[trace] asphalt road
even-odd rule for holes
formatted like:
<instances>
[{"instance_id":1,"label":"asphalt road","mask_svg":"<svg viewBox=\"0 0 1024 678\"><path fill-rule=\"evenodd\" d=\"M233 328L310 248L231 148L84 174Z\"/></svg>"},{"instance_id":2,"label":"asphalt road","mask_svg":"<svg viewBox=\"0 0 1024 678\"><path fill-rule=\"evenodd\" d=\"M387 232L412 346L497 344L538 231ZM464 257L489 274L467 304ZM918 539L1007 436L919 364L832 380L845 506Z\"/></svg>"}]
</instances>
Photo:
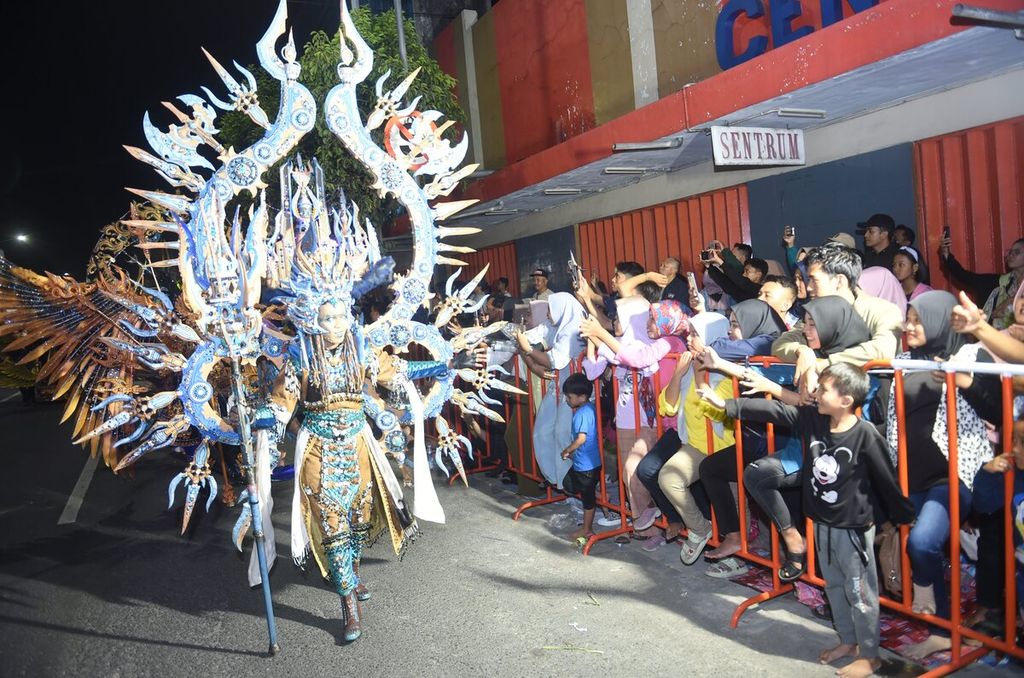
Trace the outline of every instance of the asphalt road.
<instances>
[{"instance_id":1,"label":"asphalt road","mask_svg":"<svg viewBox=\"0 0 1024 678\"><path fill-rule=\"evenodd\" d=\"M161 453L140 461L135 479L116 477L102 465L91 475L75 523L60 524L87 457L70 443L68 427L57 428L60 411L55 405L27 407L0 390L0 672L4 676L191 676L195 675L364 676L830 676L835 669L815 663L816 652L835 640L832 630L789 597L746 613L738 629L727 628L734 605L753 593L744 586L703 576L703 565L682 567L672 546L648 555L636 545L601 545L584 558L547 522L557 509L537 509L516 523L509 516L522 499L497 482L475 475L469 488L437 484L448 524L429 525L401 563L382 542L368 552L362 571L374 597L363 605L365 635L354 644L340 644L340 601L316 575L298 570L287 557L285 501L279 500L275 515L280 556L271 576L282 654L268 658L261 594L245 585L247 559L229 544L235 513L217 502L209 515L200 512L186 536L179 536L180 504L168 512L166 484L182 465ZM289 496L290 484L274 486L278 497ZM970 673L995 675L991 669L979 667Z\"/></svg>"}]
</instances>

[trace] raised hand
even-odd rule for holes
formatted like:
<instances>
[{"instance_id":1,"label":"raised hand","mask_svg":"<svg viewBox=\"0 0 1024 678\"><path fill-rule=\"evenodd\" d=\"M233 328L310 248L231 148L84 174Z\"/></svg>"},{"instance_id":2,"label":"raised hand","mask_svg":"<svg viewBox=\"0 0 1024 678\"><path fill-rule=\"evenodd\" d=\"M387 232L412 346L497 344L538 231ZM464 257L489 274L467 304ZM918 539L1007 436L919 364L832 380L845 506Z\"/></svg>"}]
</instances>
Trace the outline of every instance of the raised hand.
<instances>
[{"instance_id":1,"label":"raised hand","mask_svg":"<svg viewBox=\"0 0 1024 678\"><path fill-rule=\"evenodd\" d=\"M940 255L943 259L947 259L950 255L952 242L951 238L943 238L940 243L939 250Z\"/></svg>"},{"instance_id":2,"label":"raised hand","mask_svg":"<svg viewBox=\"0 0 1024 678\"><path fill-rule=\"evenodd\" d=\"M726 404L724 399L719 395L707 384L701 384L695 389L700 399L719 409L724 409Z\"/></svg>"},{"instance_id":3,"label":"raised hand","mask_svg":"<svg viewBox=\"0 0 1024 678\"><path fill-rule=\"evenodd\" d=\"M959 296L960 303L953 308L951 316L951 325L953 330L959 333L974 333L986 319L984 314L972 300L967 295L964 291L960 291Z\"/></svg>"},{"instance_id":4,"label":"raised hand","mask_svg":"<svg viewBox=\"0 0 1024 678\"><path fill-rule=\"evenodd\" d=\"M774 389L775 383L765 377L759 373L752 369L746 369L740 379L740 385L745 389L740 393L745 396L754 395L761 393L771 393Z\"/></svg>"},{"instance_id":5,"label":"raised hand","mask_svg":"<svg viewBox=\"0 0 1024 678\"><path fill-rule=\"evenodd\" d=\"M579 327L580 335L585 338L592 338L599 337L603 329L598 321L593 317L588 317L581 320Z\"/></svg>"},{"instance_id":6,"label":"raised hand","mask_svg":"<svg viewBox=\"0 0 1024 678\"><path fill-rule=\"evenodd\" d=\"M677 373L685 373L689 368L692 362L693 356L692 352L686 351L687 352L680 353L676 360L675 371Z\"/></svg>"},{"instance_id":7,"label":"raised hand","mask_svg":"<svg viewBox=\"0 0 1024 678\"><path fill-rule=\"evenodd\" d=\"M663 288L667 286L669 282L669 278L659 272L648 272L647 275L648 280L654 283Z\"/></svg>"}]
</instances>

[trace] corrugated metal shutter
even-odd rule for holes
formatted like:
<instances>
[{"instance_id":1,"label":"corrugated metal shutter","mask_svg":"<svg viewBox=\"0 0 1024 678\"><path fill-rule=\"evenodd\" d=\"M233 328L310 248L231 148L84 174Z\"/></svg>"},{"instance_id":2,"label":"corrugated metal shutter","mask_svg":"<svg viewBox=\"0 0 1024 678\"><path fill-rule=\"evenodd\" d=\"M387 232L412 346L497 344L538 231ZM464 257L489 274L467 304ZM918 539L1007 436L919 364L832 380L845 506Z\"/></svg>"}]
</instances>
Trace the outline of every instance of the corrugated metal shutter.
<instances>
[{"instance_id":1,"label":"corrugated metal shutter","mask_svg":"<svg viewBox=\"0 0 1024 678\"><path fill-rule=\"evenodd\" d=\"M914 155L917 193L918 226L917 243L929 266L932 286L952 289L949 279L939 265L938 248L943 227L948 223L951 227L953 254L966 269L978 272L1004 272L1003 256L1011 243L1024 235L1024 117L916 142Z\"/></svg>"},{"instance_id":2,"label":"corrugated metal shutter","mask_svg":"<svg viewBox=\"0 0 1024 678\"><path fill-rule=\"evenodd\" d=\"M661 260L668 256L680 258L684 271L704 271L699 264L699 252L708 240L719 239L727 246L740 241L749 241L749 217L746 185L741 185L579 225L580 261L588 277L595 275L607 284L617 261L631 260L639 262L649 270L656 270Z\"/></svg>"},{"instance_id":3,"label":"corrugated metal shutter","mask_svg":"<svg viewBox=\"0 0 1024 678\"><path fill-rule=\"evenodd\" d=\"M519 277L516 251L514 241L484 248L476 252L465 254L458 254L452 255L467 262L468 266L464 267L464 272L460 280L468 281L489 263L490 267L485 277L487 281L492 283L500 277L507 277L509 281L509 290L513 297L518 297L520 293L519 286Z\"/></svg>"}]
</instances>

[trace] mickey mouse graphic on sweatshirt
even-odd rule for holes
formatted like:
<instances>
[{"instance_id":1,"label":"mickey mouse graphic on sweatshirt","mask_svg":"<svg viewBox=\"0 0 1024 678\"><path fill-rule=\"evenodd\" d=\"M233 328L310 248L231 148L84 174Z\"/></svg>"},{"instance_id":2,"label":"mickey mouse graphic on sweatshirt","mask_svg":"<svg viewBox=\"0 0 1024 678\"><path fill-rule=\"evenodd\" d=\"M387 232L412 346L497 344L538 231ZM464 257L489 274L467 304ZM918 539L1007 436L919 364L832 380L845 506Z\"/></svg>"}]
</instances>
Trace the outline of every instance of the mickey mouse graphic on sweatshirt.
<instances>
[{"instance_id":1,"label":"mickey mouse graphic on sweatshirt","mask_svg":"<svg viewBox=\"0 0 1024 678\"><path fill-rule=\"evenodd\" d=\"M911 522L914 517L913 505L900 491L888 453L885 440L869 422L860 420L847 431L833 432L829 430L829 417L818 412L816 405L795 407L775 400L740 398L726 402L726 415L735 419L771 423L788 427L801 434L804 444L802 491L804 512L814 521L837 528L867 528L875 522L875 504L879 502L893 523L902 524Z\"/></svg>"}]
</instances>

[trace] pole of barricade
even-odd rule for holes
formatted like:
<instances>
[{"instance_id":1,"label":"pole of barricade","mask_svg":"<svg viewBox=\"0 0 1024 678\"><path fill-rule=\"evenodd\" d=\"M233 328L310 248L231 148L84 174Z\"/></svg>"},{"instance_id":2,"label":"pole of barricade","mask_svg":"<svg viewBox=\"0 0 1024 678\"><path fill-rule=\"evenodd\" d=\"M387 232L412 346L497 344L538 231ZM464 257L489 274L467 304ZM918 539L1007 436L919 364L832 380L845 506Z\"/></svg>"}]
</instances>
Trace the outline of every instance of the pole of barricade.
<instances>
[{"instance_id":1,"label":"pole of barricade","mask_svg":"<svg viewBox=\"0 0 1024 678\"><path fill-rule=\"evenodd\" d=\"M640 380L638 369L630 369L630 377L632 384L634 419L634 436L633 447L640 441L641 432ZM625 461L632 451L632 446L628 450L620 448L617 457L617 462L620 491L620 502L625 509L627 500L632 501L628 494L628 489L624 475ZM629 504L628 511L635 520L642 511L642 507L636 507Z\"/></svg>"},{"instance_id":2,"label":"pole of barricade","mask_svg":"<svg viewBox=\"0 0 1024 678\"><path fill-rule=\"evenodd\" d=\"M735 455L737 474L737 500L738 520L740 527L741 552L748 553L748 527L746 517L746 499L744 495L742 478L744 465L743 458L742 421L738 418L734 423ZM734 399L738 399L740 395L739 380L732 376L731 380ZM773 579L776 572L773 571Z\"/></svg>"},{"instance_id":3,"label":"pole of barricade","mask_svg":"<svg viewBox=\"0 0 1024 678\"><path fill-rule=\"evenodd\" d=\"M519 462L517 472L521 472L525 471L525 451L523 436L523 404L520 394L515 394L516 401L517 405L516 409L518 450ZM520 359L517 357L514 362L514 372L515 384L518 388L526 393L527 407L529 404L529 383L524 390L523 383L520 367Z\"/></svg>"},{"instance_id":4,"label":"pole of barricade","mask_svg":"<svg viewBox=\"0 0 1024 678\"><path fill-rule=\"evenodd\" d=\"M710 419L705 416L706 442L706 454L709 455L715 453L714 444L714 435L713 426ZM719 545L717 517L712 509L711 513L712 533L708 543L716 547ZM702 369L703 375L703 384L710 386L710 376L708 371ZM680 393L680 407L685 407L685 402L686 394Z\"/></svg>"},{"instance_id":5,"label":"pole of barricade","mask_svg":"<svg viewBox=\"0 0 1024 678\"><path fill-rule=\"evenodd\" d=\"M749 526L746 513L746 500L743 476L744 466L742 454L742 420L736 420L736 434L739 444L736 457L737 475L737 505L741 534L741 550L734 555L752 562L769 567L772 573L772 588L748 598L737 605L730 620L730 628L736 628L742 615L751 607L765 602L793 590L793 584L784 584L779 578L778 574L782 564L779 557L779 542L780 536L774 524L770 522L771 548L770 557L766 559L750 552L747 537ZM766 430L769 454L775 454L774 427L768 423ZM738 379L733 378L733 389L734 397L739 397ZM775 360L764 359L764 367ZM770 395L765 397L771 399Z\"/></svg>"},{"instance_id":6,"label":"pole of barricade","mask_svg":"<svg viewBox=\"0 0 1024 678\"><path fill-rule=\"evenodd\" d=\"M951 640L952 644L951 655L953 664L959 664L961 657L961 593L960 540L960 507L958 461L958 423L957 418L955 373L951 370L947 370L945 375L946 385L946 395L948 442L948 471L950 514L951 525L949 542L950 546L951 575L950 579L951 593Z\"/></svg>"},{"instance_id":7,"label":"pole of barricade","mask_svg":"<svg viewBox=\"0 0 1024 678\"><path fill-rule=\"evenodd\" d=\"M545 481L545 497L541 499L528 501L518 507L513 513L512 520L518 520L524 511L528 509L558 502L566 498L565 494L552 487L551 483L546 481L539 473L536 458L536 449L531 456L531 472L521 474L536 481ZM541 379L540 385L543 399L547 391L547 379ZM529 398L529 412L533 414L532 386L527 391ZM556 395L559 378L559 370L554 370L554 376ZM559 405L556 399L555 406L556 411ZM534 426L536 426L536 420L534 416Z\"/></svg>"},{"instance_id":8,"label":"pole of barricade","mask_svg":"<svg viewBox=\"0 0 1024 678\"><path fill-rule=\"evenodd\" d=\"M1014 644L1016 640L1016 565L1014 539L1014 523L1015 517L1013 509L1014 481L1017 467L1013 462L1010 470L1004 474L1004 544L1005 559L1004 563L1005 589L1004 599L1005 633L1005 643ZM1013 435L1013 400L1012 377L1007 374L1001 376L1002 403L1003 453L1009 455L1012 461Z\"/></svg>"},{"instance_id":9,"label":"pole of barricade","mask_svg":"<svg viewBox=\"0 0 1024 678\"><path fill-rule=\"evenodd\" d=\"M600 454L600 468L601 476L599 480L599 501L603 502L607 502L607 487L605 469L605 455L603 433L603 420L601 402L602 379L603 375L599 375L594 381L594 394L596 414L596 422L597 432L600 442L599 446Z\"/></svg>"},{"instance_id":10,"label":"pole of barricade","mask_svg":"<svg viewBox=\"0 0 1024 678\"><path fill-rule=\"evenodd\" d=\"M897 429L897 472L899 485L904 496L909 496L909 488L908 455L905 425L906 410L905 399L904 374L900 368L894 371L895 418ZM911 568L907 547L910 525L899 525L900 543L902 602L906 606L912 604L911 584L912 580L910 576Z\"/></svg>"}]
</instances>

